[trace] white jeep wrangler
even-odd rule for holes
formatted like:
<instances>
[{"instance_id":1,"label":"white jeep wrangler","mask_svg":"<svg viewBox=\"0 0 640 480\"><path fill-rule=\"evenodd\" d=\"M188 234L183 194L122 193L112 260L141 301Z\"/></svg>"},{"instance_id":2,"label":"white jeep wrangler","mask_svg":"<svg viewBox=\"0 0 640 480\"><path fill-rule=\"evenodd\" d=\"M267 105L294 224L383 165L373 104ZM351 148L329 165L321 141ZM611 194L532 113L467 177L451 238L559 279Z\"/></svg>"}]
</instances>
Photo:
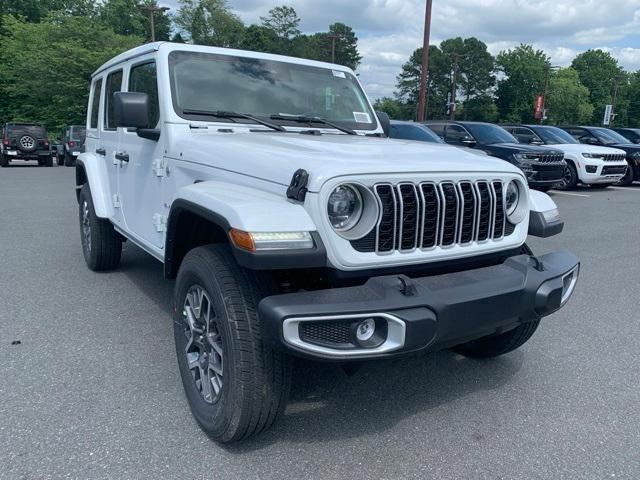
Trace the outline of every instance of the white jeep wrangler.
<instances>
[{"instance_id":1,"label":"white jeep wrangler","mask_svg":"<svg viewBox=\"0 0 640 480\"><path fill-rule=\"evenodd\" d=\"M100 67L93 75L87 118L86 152L77 157L76 178L81 237L85 260L91 270L114 269L120 262L123 241L128 240L163 262L166 278L176 278L174 325L177 359L186 395L195 419L212 438L222 442L236 441L268 428L285 408L290 379L290 355L327 361L356 362L448 348L471 357L493 357L516 349L530 338L542 318L560 309L573 293L580 264L573 254L559 251L535 258L525 244L527 233L544 237L560 232L563 226L553 201L543 193L530 191L520 170L502 160L480 159L453 147L387 139L388 116L375 114L353 71L341 66L253 52L156 42L125 52Z\"/></svg>"}]
</instances>

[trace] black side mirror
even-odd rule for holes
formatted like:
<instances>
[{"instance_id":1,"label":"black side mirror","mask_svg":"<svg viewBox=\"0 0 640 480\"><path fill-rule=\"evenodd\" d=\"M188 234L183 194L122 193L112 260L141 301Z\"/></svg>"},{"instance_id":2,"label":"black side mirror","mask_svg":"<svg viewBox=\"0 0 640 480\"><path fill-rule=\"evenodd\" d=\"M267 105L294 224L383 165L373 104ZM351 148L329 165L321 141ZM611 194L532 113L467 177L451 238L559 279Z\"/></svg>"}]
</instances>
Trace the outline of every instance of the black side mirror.
<instances>
[{"instance_id":1,"label":"black side mirror","mask_svg":"<svg viewBox=\"0 0 640 480\"><path fill-rule=\"evenodd\" d=\"M387 113L383 112L376 112L376 114L383 130L384 134L389 138L391 126L390 119Z\"/></svg>"},{"instance_id":2,"label":"black side mirror","mask_svg":"<svg viewBox=\"0 0 640 480\"><path fill-rule=\"evenodd\" d=\"M543 144L545 143L540 140L532 137L533 138L530 138L528 143L532 145L537 145L537 146L541 145L545 145Z\"/></svg>"},{"instance_id":3,"label":"black side mirror","mask_svg":"<svg viewBox=\"0 0 640 480\"><path fill-rule=\"evenodd\" d=\"M149 99L147 93L131 92L117 92L113 94L114 108L114 119L117 127L140 129L146 129L149 125Z\"/></svg>"},{"instance_id":4,"label":"black side mirror","mask_svg":"<svg viewBox=\"0 0 640 480\"><path fill-rule=\"evenodd\" d=\"M583 143L591 145L599 145L600 143L598 139L593 137L584 137L581 139L581 143Z\"/></svg>"},{"instance_id":5,"label":"black side mirror","mask_svg":"<svg viewBox=\"0 0 640 480\"><path fill-rule=\"evenodd\" d=\"M461 143L466 145L469 146L473 146L477 143L475 139L472 137L468 135L466 135L461 138Z\"/></svg>"}]
</instances>

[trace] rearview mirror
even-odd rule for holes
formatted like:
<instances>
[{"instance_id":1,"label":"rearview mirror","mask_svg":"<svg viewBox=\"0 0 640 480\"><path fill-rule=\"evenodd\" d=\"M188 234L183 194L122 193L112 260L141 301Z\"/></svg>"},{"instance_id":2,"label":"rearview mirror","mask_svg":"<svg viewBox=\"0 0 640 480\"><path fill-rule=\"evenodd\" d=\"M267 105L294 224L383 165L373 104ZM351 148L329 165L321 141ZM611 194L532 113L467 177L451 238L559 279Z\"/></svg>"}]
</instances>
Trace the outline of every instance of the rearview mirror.
<instances>
[{"instance_id":1,"label":"rearview mirror","mask_svg":"<svg viewBox=\"0 0 640 480\"><path fill-rule=\"evenodd\" d=\"M114 108L114 119L117 127L140 129L144 129L148 128L149 122L149 99L147 93L131 92L117 92L113 94Z\"/></svg>"},{"instance_id":2,"label":"rearview mirror","mask_svg":"<svg viewBox=\"0 0 640 480\"><path fill-rule=\"evenodd\" d=\"M376 114L383 130L384 134L388 137L389 137L391 124L390 123L390 119L387 113L385 112L376 112Z\"/></svg>"}]
</instances>

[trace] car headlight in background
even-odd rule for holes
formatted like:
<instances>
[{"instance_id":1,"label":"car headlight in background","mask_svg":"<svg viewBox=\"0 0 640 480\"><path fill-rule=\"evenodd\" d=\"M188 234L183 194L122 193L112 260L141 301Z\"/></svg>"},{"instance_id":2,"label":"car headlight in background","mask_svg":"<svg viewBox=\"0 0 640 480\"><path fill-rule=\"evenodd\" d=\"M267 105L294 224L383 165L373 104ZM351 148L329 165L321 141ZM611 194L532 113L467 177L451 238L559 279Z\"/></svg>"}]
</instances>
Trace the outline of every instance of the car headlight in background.
<instances>
[{"instance_id":1,"label":"car headlight in background","mask_svg":"<svg viewBox=\"0 0 640 480\"><path fill-rule=\"evenodd\" d=\"M336 231L343 232L352 229L358 222L362 214L363 208L363 204L362 197L357 187L349 184L342 184L335 188L329 196L327 204L327 208L329 220L332 226Z\"/></svg>"},{"instance_id":2,"label":"car headlight in background","mask_svg":"<svg viewBox=\"0 0 640 480\"><path fill-rule=\"evenodd\" d=\"M595 153L586 153L586 152L581 155L585 158L598 159L602 159L604 155L603 154Z\"/></svg>"}]
</instances>

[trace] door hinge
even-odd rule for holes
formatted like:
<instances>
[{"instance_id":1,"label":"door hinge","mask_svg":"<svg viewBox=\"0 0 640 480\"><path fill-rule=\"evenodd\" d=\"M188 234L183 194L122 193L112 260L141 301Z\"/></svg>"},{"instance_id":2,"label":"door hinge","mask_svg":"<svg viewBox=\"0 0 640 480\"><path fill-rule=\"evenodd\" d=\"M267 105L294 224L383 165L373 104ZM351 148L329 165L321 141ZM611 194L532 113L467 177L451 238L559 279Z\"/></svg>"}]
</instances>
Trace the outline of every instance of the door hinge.
<instances>
[{"instance_id":1,"label":"door hinge","mask_svg":"<svg viewBox=\"0 0 640 480\"><path fill-rule=\"evenodd\" d=\"M159 213L155 213L152 220L154 225L157 232L164 232L166 227L166 217Z\"/></svg>"},{"instance_id":2,"label":"door hinge","mask_svg":"<svg viewBox=\"0 0 640 480\"><path fill-rule=\"evenodd\" d=\"M153 162L153 168L154 172L157 177L164 177L166 174L166 170L163 159L155 159Z\"/></svg>"},{"instance_id":3,"label":"door hinge","mask_svg":"<svg viewBox=\"0 0 640 480\"><path fill-rule=\"evenodd\" d=\"M114 208L120 208L121 206L120 196L118 194L114 194L113 197L113 204Z\"/></svg>"}]
</instances>

